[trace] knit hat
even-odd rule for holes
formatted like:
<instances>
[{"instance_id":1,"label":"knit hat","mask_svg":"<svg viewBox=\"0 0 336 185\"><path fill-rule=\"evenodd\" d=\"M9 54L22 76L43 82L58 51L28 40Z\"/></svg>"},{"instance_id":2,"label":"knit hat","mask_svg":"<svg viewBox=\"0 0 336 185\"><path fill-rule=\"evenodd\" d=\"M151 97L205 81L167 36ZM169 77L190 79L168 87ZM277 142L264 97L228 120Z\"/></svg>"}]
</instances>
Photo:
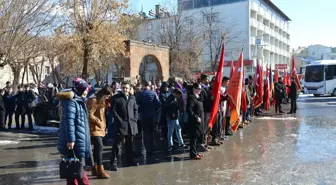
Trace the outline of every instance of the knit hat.
<instances>
[{"instance_id":1,"label":"knit hat","mask_svg":"<svg viewBox=\"0 0 336 185\"><path fill-rule=\"evenodd\" d=\"M78 77L74 79L73 82L73 88L77 95L81 95L87 90L89 86L87 82L84 80Z\"/></svg>"}]
</instances>

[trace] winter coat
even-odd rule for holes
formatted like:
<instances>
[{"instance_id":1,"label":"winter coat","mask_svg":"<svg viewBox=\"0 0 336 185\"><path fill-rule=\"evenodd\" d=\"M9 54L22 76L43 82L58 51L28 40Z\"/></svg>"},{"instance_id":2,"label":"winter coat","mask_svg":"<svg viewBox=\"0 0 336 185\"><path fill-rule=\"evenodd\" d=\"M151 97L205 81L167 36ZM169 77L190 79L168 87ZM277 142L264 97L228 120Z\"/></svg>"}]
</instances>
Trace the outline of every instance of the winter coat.
<instances>
[{"instance_id":1,"label":"winter coat","mask_svg":"<svg viewBox=\"0 0 336 185\"><path fill-rule=\"evenodd\" d=\"M159 109L160 109L161 105L161 104L156 93L150 90L144 90L138 93L137 94L136 101L140 108L141 118L144 119L151 118L155 118Z\"/></svg>"},{"instance_id":2,"label":"winter coat","mask_svg":"<svg viewBox=\"0 0 336 185\"><path fill-rule=\"evenodd\" d=\"M27 91L25 92L26 96L26 100L25 105L26 108L30 108L30 109L36 106L36 95L34 91L32 90Z\"/></svg>"},{"instance_id":3,"label":"winter coat","mask_svg":"<svg viewBox=\"0 0 336 185\"><path fill-rule=\"evenodd\" d=\"M26 105L27 99L26 93L23 91L19 92L14 96L15 105L17 114L18 113L23 113L21 114L25 113L26 109Z\"/></svg>"},{"instance_id":4,"label":"winter coat","mask_svg":"<svg viewBox=\"0 0 336 185\"><path fill-rule=\"evenodd\" d=\"M89 115L90 135L93 136L99 136L104 137L106 133L106 116L105 118L106 101L104 100L96 100L98 99L94 96L89 98L87 103Z\"/></svg>"},{"instance_id":5,"label":"winter coat","mask_svg":"<svg viewBox=\"0 0 336 185\"><path fill-rule=\"evenodd\" d=\"M112 106L112 111L114 116L115 126L115 131L117 135L121 135L126 136L130 134L134 136L138 133L138 127L137 123L138 117L138 109L136 101L134 96L128 96L128 98L127 99L125 95L121 93L119 94L118 94L113 97Z\"/></svg>"},{"instance_id":6,"label":"winter coat","mask_svg":"<svg viewBox=\"0 0 336 185\"><path fill-rule=\"evenodd\" d=\"M169 92L164 93L162 90L160 96L159 94L159 98L161 105L160 120L160 124L164 126L168 125L167 124L166 110L165 107L167 100L170 94Z\"/></svg>"},{"instance_id":7,"label":"winter coat","mask_svg":"<svg viewBox=\"0 0 336 185\"><path fill-rule=\"evenodd\" d=\"M204 111L206 113L210 113L212 110L213 101L212 98L212 94L210 90L210 88L204 87L203 86L201 92L200 97L203 103Z\"/></svg>"},{"instance_id":8,"label":"winter coat","mask_svg":"<svg viewBox=\"0 0 336 185\"><path fill-rule=\"evenodd\" d=\"M3 96L3 100L5 108L7 112L14 112L15 110L15 96L6 92Z\"/></svg>"},{"instance_id":9,"label":"winter coat","mask_svg":"<svg viewBox=\"0 0 336 185\"><path fill-rule=\"evenodd\" d=\"M56 97L60 103L61 113L61 117L59 129L58 140L57 147L60 154L65 155L67 154L67 143L71 142L75 142L74 149L76 157L80 158L79 157L87 159L91 159L92 162L91 149L90 132L89 128L88 115L87 108L84 99L75 94L72 90L68 90L61 92L57 93ZM90 163L85 165L91 165Z\"/></svg>"},{"instance_id":10,"label":"winter coat","mask_svg":"<svg viewBox=\"0 0 336 185\"><path fill-rule=\"evenodd\" d=\"M275 95L277 99L279 99L284 98L286 94L284 85L281 83L277 82L276 84L275 82Z\"/></svg>"},{"instance_id":11,"label":"winter coat","mask_svg":"<svg viewBox=\"0 0 336 185\"><path fill-rule=\"evenodd\" d=\"M193 94L192 94L188 96L187 101L187 108L189 131L191 135L200 135L205 133L206 131L202 126L204 123L204 111L203 104L200 98L198 98ZM201 123L197 122L198 117L199 118L201 118Z\"/></svg>"},{"instance_id":12,"label":"winter coat","mask_svg":"<svg viewBox=\"0 0 336 185\"><path fill-rule=\"evenodd\" d=\"M0 94L0 110L1 112L5 112L6 108L5 110L5 105L2 97Z\"/></svg>"},{"instance_id":13,"label":"winter coat","mask_svg":"<svg viewBox=\"0 0 336 185\"><path fill-rule=\"evenodd\" d=\"M287 86L290 90L288 97L292 99L296 99L297 97L297 89L298 89L297 85L294 81L290 84L292 85L290 86L287 85Z\"/></svg>"},{"instance_id":14,"label":"winter coat","mask_svg":"<svg viewBox=\"0 0 336 185\"><path fill-rule=\"evenodd\" d=\"M166 118L170 120L176 120L178 119L179 111L179 104L178 100L174 97L175 96L171 94L168 98L166 103L165 106L166 114Z\"/></svg>"}]
</instances>

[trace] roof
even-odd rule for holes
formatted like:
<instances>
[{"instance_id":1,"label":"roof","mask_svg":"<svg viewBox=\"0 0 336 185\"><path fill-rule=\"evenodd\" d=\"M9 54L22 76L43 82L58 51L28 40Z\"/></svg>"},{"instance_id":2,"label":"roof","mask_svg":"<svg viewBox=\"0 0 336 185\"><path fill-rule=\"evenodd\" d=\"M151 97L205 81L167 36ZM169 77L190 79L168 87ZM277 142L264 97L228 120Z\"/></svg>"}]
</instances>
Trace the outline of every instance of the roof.
<instances>
[{"instance_id":1,"label":"roof","mask_svg":"<svg viewBox=\"0 0 336 185\"><path fill-rule=\"evenodd\" d=\"M309 66L323 65L327 65L334 64L336 65L336 60L319 60L314 62L310 65Z\"/></svg>"},{"instance_id":2,"label":"roof","mask_svg":"<svg viewBox=\"0 0 336 185\"><path fill-rule=\"evenodd\" d=\"M291 21L291 20L284 12L279 9L281 8L279 8L270 0L262 0L263 2L269 6L277 13L287 21Z\"/></svg>"}]
</instances>

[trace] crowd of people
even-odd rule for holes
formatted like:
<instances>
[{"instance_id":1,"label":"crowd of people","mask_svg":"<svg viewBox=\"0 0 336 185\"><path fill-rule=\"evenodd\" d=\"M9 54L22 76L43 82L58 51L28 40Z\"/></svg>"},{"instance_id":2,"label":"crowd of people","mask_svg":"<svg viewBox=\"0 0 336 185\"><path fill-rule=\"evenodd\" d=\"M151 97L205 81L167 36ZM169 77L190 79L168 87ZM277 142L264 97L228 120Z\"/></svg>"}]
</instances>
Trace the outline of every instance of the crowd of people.
<instances>
[{"instance_id":1,"label":"crowd of people","mask_svg":"<svg viewBox=\"0 0 336 185\"><path fill-rule=\"evenodd\" d=\"M93 87L81 78L74 78L72 87L63 89L59 93L56 88L47 88L47 95L56 97L60 105L60 124L57 148L64 157L71 149L84 166L92 166L92 175L105 179L110 177L104 170L102 154L106 138L113 141L110 163L112 171L118 171L121 166L138 166L137 153L141 154L145 159L151 156L157 149L157 141L156 134L160 131L162 145L166 150L170 154L177 150L183 150L189 148L190 159L201 160L204 156L200 154L223 144L226 137L235 134L231 129L228 90L230 81L229 77L223 77L218 110L216 120L211 129L208 125L214 102L212 91L214 79L209 79L208 75L202 74L198 80L188 81L172 78L166 82L156 81L158 82L145 81L136 84L112 82L112 86L99 82ZM11 86L8 82L0 100L0 113L5 118L0 122L3 129L8 118L8 128L11 129L11 117L15 113L16 129L24 128L25 115L28 117L29 128L33 127L31 113L39 93L27 86L19 86L17 92L13 93ZM256 89L253 77L249 76L245 81L246 109L242 110L240 128L251 123L253 116L258 116L264 111L264 106L255 107L254 100ZM288 96L291 100L291 113L296 113L296 107L297 87L293 77L290 86L284 86L280 77L274 85L273 98L276 113L284 113L281 105L287 96L287 89L290 89ZM67 184L75 184L79 182L83 184L89 184L87 176L83 170L83 178L67 179ZM140 137L141 147L135 147L134 136ZM189 147L185 144L189 141ZM21 125L19 119L21 117Z\"/></svg>"}]
</instances>

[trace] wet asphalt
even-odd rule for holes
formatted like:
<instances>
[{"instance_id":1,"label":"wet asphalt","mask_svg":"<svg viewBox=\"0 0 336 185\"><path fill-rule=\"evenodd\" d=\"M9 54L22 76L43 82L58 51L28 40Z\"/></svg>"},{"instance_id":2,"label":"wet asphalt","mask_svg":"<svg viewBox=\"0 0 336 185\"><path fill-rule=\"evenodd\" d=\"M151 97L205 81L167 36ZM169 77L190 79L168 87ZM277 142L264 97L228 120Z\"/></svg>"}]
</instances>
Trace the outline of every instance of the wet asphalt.
<instances>
[{"instance_id":1,"label":"wet asphalt","mask_svg":"<svg viewBox=\"0 0 336 185\"><path fill-rule=\"evenodd\" d=\"M173 185L177 184L208 185L221 184L272 185L282 184L289 185L315 185L336 184L336 177L334 173L336 169L336 98L330 97L313 97L305 96L299 98L297 115L279 115L270 117L258 118L244 129L240 130L233 136L228 138L222 146L215 147L212 151L204 153L205 157L199 161L190 161L187 151L168 156L163 153L158 153L153 156L146 165L135 167L122 168L119 172L106 171L112 176L107 180L98 180L89 175L91 184L102 185L135 185ZM0 185L7 185L48 185L66 184L64 180L59 180L58 165L60 161L60 156L57 152L56 147L57 137L53 134L0 132L0 176ZM110 153L110 147L106 147L104 151L105 164L108 168L108 160Z\"/></svg>"}]
</instances>

